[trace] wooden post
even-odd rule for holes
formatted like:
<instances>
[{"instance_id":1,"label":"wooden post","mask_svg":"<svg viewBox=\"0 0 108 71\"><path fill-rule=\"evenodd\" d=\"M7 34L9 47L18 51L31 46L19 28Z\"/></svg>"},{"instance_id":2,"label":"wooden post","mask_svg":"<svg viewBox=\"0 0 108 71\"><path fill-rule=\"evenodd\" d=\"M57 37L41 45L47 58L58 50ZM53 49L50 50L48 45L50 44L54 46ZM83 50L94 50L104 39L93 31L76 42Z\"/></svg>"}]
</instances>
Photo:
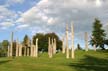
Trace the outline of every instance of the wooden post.
<instances>
[{"instance_id":1,"label":"wooden post","mask_svg":"<svg viewBox=\"0 0 108 71\"><path fill-rule=\"evenodd\" d=\"M24 46L24 56L26 56L26 46Z\"/></svg>"},{"instance_id":2,"label":"wooden post","mask_svg":"<svg viewBox=\"0 0 108 71\"><path fill-rule=\"evenodd\" d=\"M17 38L16 47L16 58L18 56L19 50L19 45L18 40Z\"/></svg>"},{"instance_id":3,"label":"wooden post","mask_svg":"<svg viewBox=\"0 0 108 71\"><path fill-rule=\"evenodd\" d=\"M19 44L19 56L22 56L22 44Z\"/></svg>"},{"instance_id":4,"label":"wooden post","mask_svg":"<svg viewBox=\"0 0 108 71\"><path fill-rule=\"evenodd\" d=\"M36 57L38 57L38 38L36 38Z\"/></svg>"},{"instance_id":5,"label":"wooden post","mask_svg":"<svg viewBox=\"0 0 108 71\"><path fill-rule=\"evenodd\" d=\"M11 32L11 42L10 47L11 45L10 50L10 56L13 56L13 32Z\"/></svg>"},{"instance_id":6,"label":"wooden post","mask_svg":"<svg viewBox=\"0 0 108 71\"><path fill-rule=\"evenodd\" d=\"M10 54L10 47L8 45L8 50L7 55L9 58Z\"/></svg>"},{"instance_id":7,"label":"wooden post","mask_svg":"<svg viewBox=\"0 0 108 71\"><path fill-rule=\"evenodd\" d=\"M56 43L56 39L54 37L54 54L56 54L56 50L57 46Z\"/></svg>"},{"instance_id":8,"label":"wooden post","mask_svg":"<svg viewBox=\"0 0 108 71\"><path fill-rule=\"evenodd\" d=\"M48 39L48 54L50 57L50 46L51 48L50 41L50 36Z\"/></svg>"},{"instance_id":9,"label":"wooden post","mask_svg":"<svg viewBox=\"0 0 108 71\"><path fill-rule=\"evenodd\" d=\"M85 32L85 51L88 51L88 34L89 33Z\"/></svg>"},{"instance_id":10,"label":"wooden post","mask_svg":"<svg viewBox=\"0 0 108 71\"><path fill-rule=\"evenodd\" d=\"M69 52L68 41L68 24L66 24L66 58L69 59Z\"/></svg>"},{"instance_id":11,"label":"wooden post","mask_svg":"<svg viewBox=\"0 0 108 71\"><path fill-rule=\"evenodd\" d=\"M27 56L29 56L29 48L27 48Z\"/></svg>"},{"instance_id":12,"label":"wooden post","mask_svg":"<svg viewBox=\"0 0 108 71\"><path fill-rule=\"evenodd\" d=\"M71 28L72 40L71 53L71 58L74 59L75 58L74 49L74 26L75 25L71 24Z\"/></svg>"},{"instance_id":13,"label":"wooden post","mask_svg":"<svg viewBox=\"0 0 108 71\"><path fill-rule=\"evenodd\" d=\"M64 42L64 38L63 36L62 43L62 52L64 55L65 51Z\"/></svg>"}]
</instances>

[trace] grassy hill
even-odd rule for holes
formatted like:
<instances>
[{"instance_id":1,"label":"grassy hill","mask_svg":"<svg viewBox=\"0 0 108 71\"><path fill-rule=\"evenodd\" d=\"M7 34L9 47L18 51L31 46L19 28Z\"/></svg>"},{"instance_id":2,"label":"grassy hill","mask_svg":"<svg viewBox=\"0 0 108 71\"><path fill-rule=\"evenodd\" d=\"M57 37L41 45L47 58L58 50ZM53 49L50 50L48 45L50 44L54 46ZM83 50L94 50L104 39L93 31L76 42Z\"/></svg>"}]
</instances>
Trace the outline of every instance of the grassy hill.
<instances>
[{"instance_id":1,"label":"grassy hill","mask_svg":"<svg viewBox=\"0 0 108 71\"><path fill-rule=\"evenodd\" d=\"M39 58L25 57L17 57L13 59L11 58L0 58L0 71L108 71L108 51L96 51L98 52L92 51L87 51L89 52L81 51L76 51L76 57L73 61L70 57L70 59L66 59L65 56L65 54L59 53L58 53L55 55L54 56L52 59L48 58L48 54L47 53L39 54Z\"/></svg>"}]
</instances>

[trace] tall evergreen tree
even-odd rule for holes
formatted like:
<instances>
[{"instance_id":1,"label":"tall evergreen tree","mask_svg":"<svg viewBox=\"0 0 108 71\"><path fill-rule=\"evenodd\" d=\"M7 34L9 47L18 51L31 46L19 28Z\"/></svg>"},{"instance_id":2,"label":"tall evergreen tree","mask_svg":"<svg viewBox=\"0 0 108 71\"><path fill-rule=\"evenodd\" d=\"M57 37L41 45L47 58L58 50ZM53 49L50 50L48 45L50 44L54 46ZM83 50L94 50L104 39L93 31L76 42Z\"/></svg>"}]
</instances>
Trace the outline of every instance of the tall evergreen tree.
<instances>
[{"instance_id":1,"label":"tall evergreen tree","mask_svg":"<svg viewBox=\"0 0 108 71\"><path fill-rule=\"evenodd\" d=\"M102 29L102 25L100 21L101 20L95 19L94 23L93 24L93 28L92 35L90 43L92 46L95 45L97 46L95 47L99 47L103 49L104 50L105 49L104 46L104 42L106 34L105 33L104 29Z\"/></svg>"},{"instance_id":2,"label":"tall evergreen tree","mask_svg":"<svg viewBox=\"0 0 108 71\"><path fill-rule=\"evenodd\" d=\"M26 46L28 46L29 42L30 44L29 40L30 42L28 35L25 35L24 39L23 40L23 44Z\"/></svg>"}]
</instances>

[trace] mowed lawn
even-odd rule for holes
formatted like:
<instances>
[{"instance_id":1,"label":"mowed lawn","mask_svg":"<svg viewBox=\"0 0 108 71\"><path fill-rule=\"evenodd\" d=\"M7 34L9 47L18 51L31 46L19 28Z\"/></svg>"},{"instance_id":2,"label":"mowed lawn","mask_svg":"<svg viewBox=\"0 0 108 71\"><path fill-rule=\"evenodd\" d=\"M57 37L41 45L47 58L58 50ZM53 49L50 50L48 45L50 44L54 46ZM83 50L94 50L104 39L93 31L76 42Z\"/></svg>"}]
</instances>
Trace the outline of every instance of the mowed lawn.
<instances>
[{"instance_id":1,"label":"mowed lawn","mask_svg":"<svg viewBox=\"0 0 108 71\"><path fill-rule=\"evenodd\" d=\"M4 57L6 58L0 58L0 71L108 71L108 51L89 51L87 52L83 51L79 50L81 51L77 51L75 52L75 56L76 58L74 60L70 58L71 59L67 59L66 60L65 55L66 54L58 53L53 56L54 57L50 59L49 57L48 59L48 55L47 53L39 54L39 57L38 58L28 57L20 57L10 58Z\"/></svg>"}]
</instances>

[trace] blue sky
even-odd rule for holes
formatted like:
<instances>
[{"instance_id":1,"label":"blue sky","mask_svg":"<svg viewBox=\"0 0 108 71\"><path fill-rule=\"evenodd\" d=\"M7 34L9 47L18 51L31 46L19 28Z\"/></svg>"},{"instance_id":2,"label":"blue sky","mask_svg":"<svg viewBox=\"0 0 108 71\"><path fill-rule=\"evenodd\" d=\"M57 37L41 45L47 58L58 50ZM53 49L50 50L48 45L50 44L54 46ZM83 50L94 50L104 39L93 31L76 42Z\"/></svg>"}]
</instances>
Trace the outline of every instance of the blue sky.
<instances>
[{"instance_id":1,"label":"blue sky","mask_svg":"<svg viewBox=\"0 0 108 71\"><path fill-rule=\"evenodd\" d=\"M108 26L108 0L0 0L0 42L1 42L5 39L10 40L10 35L11 31L14 31L14 40L17 38L19 38L20 41L22 41L25 34L28 34L30 38L35 34L40 32L41 33L55 32L60 38L61 39L62 39L65 33L65 25L68 24L69 26L69 39L71 45L71 29L70 27L72 22L74 24L75 36L75 45L79 43L83 48L84 46L84 33L87 32L88 32L90 38L92 29L92 23L94 22L94 18L99 18L101 21L105 30L108 30L107 28ZM108 33L107 31L106 33Z\"/></svg>"}]
</instances>

